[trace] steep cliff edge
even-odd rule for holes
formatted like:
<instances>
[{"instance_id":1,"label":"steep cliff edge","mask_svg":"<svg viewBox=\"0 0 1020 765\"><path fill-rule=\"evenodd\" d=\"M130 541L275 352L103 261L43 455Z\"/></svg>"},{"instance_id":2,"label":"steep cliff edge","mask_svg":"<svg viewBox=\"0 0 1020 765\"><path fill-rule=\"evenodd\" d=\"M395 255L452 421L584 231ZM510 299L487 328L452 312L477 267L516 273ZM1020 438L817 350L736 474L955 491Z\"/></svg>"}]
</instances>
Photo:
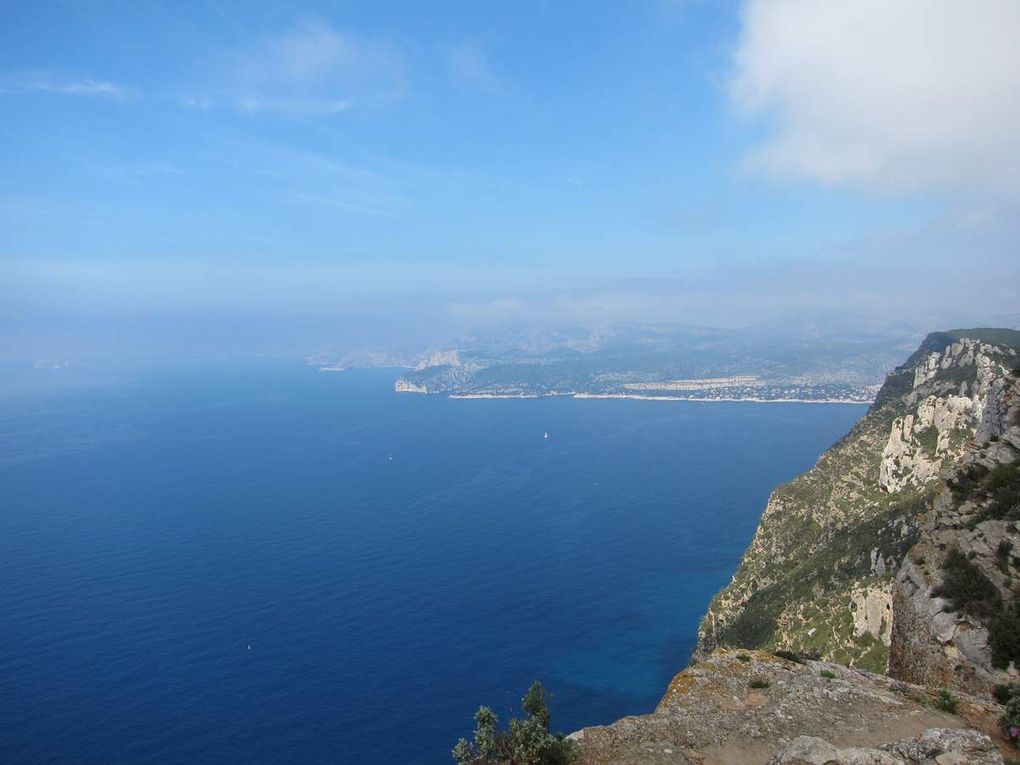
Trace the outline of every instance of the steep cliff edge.
<instances>
[{"instance_id":1,"label":"steep cliff edge","mask_svg":"<svg viewBox=\"0 0 1020 765\"><path fill-rule=\"evenodd\" d=\"M1017 530L1008 528L1017 519L961 517L981 504L979 487L969 505L945 483L962 470L994 472L995 466L1012 464L1020 454L1016 417L1020 332L1005 330L962 330L930 334L915 354L890 374L870 411L806 473L773 492L752 543L731 582L713 601L700 627L697 655L703 657L720 645L788 649L883 673L889 668L890 652L895 670L927 683L910 659L916 646L945 655L938 679L962 689L979 689L961 678L970 674L951 669L960 654L977 657L981 641L979 619L962 614L951 631L943 614L948 602L931 594L939 589L942 558L956 544L979 566L1000 572L994 580L1004 602L1012 603L1010 572L1002 573L999 543ZM973 520L977 525L958 541L955 537ZM975 670L985 684L998 674ZM906 555L917 544L920 553ZM924 552L932 542L936 553ZM916 632L925 623L925 637ZM899 627L896 612L904 613Z\"/></svg>"},{"instance_id":2,"label":"steep cliff edge","mask_svg":"<svg viewBox=\"0 0 1020 765\"><path fill-rule=\"evenodd\" d=\"M1016 754L1017 736L1003 731L1019 721L1016 695L1005 709L992 700L993 685L1016 694L1020 661L1020 332L1008 330L963 330L930 335L906 363L891 373L871 409L810 471L773 492L754 539L732 581L714 600L699 629L699 644L690 666L676 676L654 712L573 733L582 765L673 763L707 765L937 765L1004 762Z\"/></svg>"},{"instance_id":3,"label":"steep cliff edge","mask_svg":"<svg viewBox=\"0 0 1020 765\"><path fill-rule=\"evenodd\" d=\"M1020 659L1020 614L1017 597L1020 587L1020 513L1020 359L1006 356L1013 366L1005 375L996 359L978 358L978 375L984 390L981 409L975 412L975 436L964 457L941 476L929 511L921 522L918 542L904 561L892 585L893 625L889 671L892 675L915 682L952 687L976 693L987 693L992 685L1017 682Z\"/></svg>"}]
</instances>

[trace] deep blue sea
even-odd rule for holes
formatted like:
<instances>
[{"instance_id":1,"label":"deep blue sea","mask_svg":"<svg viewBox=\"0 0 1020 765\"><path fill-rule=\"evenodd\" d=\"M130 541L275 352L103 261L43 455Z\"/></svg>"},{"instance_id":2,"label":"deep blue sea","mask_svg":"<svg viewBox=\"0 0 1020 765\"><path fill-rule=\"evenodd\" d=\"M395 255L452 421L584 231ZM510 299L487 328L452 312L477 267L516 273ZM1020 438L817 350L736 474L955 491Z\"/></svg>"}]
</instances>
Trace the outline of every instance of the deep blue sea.
<instances>
[{"instance_id":1,"label":"deep blue sea","mask_svg":"<svg viewBox=\"0 0 1020 765\"><path fill-rule=\"evenodd\" d=\"M9 763L315 763L452 763L448 752L483 702L505 717L536 678L552 693L553 727L565 731L651 710L692 649L698 620L713 594L727 582L750 539L771 488L803 471L865 411L854 405L647 402L620 400L459 400L392 393L393 371L330 374L283 363L149 373L125 383L0 397L0 760Z\"/></svg>"}]
</instances>

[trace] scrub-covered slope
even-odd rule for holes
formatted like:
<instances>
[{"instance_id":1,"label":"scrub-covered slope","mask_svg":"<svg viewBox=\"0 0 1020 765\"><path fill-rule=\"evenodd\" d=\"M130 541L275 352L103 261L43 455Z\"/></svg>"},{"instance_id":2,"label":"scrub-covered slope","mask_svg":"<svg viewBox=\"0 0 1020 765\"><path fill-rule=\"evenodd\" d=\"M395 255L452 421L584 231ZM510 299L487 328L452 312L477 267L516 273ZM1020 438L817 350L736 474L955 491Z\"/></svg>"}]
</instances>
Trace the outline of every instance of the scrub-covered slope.
<instances>
[{"instance_id":1,"label":"scrub-covered slope","mask_svg":"<svg viewBox=\"0 0 1020 765\"><path fill-rule=\"evenodd\" d=\"M953 473L995 435L999 462L1015 460L1019 443L1009 446L1009 398L1016 385L1020 332L1009 330L961 330L930 334L908 361L889 375L872 408L843 439L825 453L811 470L773 492L753 541L730 585L715 598L700 627L698 655L704 656L720 645L788 649L883 673L887 669L893 633L893 581L911 547L921 540L923 519L944 491L943 478Z\"/></svg>"}]
</instances>

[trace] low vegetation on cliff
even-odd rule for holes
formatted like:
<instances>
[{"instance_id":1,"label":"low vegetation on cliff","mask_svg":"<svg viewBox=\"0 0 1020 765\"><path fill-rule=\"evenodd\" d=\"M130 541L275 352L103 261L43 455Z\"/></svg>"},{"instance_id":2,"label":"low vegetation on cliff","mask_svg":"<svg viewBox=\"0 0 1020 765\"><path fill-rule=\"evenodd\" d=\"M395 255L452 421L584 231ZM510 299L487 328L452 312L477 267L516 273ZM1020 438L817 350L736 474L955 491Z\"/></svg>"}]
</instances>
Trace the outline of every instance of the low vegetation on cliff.
<instances>
[{"instance_id":1,"label":"low vegetation on cliff","mask_svg":"<svg viewBox=\"0 0 1020 765\"><path fill-rule=\"evenodd\" d=\"M944 507L949 492L955 505L966 503L975 510L967 518L971 530L988 521L1020 521L1020 422L1014 402L1020 331L979 329L933 333L904 364L890 374L870 411L806 473L773 492L754 539L730 585L715 598L700 628L698 655L723 645L792 650L879 672L887 671L893 638L894 579L909 550L918 545L935 507ZM998 529L991 559L1004 575L994 582L985 575L986 557L942 546L928 553L930 569L934 565L932 596L944 598L947 608L986 624L991 631L990 643L998 665L1020 657L1020 621L1012 592L1005 592L1020 561L1007 532ZM979 451L989 451L988 459L973 459Z\"/></svg>"},{"instance_id":2,"label":"low vegetation on cliff","mask_svg":"<svg viewBox=\"0 0 1020 765\"><path fill-rule=\"evenodd\" d=\"M482 705L474 716L476 728L471 741L461 738L452 750L453 759L460 765L567 765L572 761L574 752L573 743L562 735L550 733L551 718L545 691L542 685L536 681L530 688L522 701L523 718L512 718L506 729L501 729L497 717L491 708Z\"/></svg>"}]
</instances>

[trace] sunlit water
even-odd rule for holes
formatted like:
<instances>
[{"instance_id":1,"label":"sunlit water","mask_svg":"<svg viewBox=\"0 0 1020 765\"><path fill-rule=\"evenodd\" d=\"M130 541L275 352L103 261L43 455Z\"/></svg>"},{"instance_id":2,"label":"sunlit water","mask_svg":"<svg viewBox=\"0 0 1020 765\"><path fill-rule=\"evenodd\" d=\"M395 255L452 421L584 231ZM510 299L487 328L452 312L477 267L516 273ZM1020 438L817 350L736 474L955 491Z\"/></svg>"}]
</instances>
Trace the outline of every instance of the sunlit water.
<instances>
[{"instance_id":1,"label":"sunlit water","mask_svg":"<svg viewBox=\"0 0 1020 765\"><path fill-rule=\"evenodd\" d=\"M321 373L301 366L269 365L244 369L152 374L131 385L0 398L0 751L5 762L450 762L449 750L481 702L505 716L532 680L540 677L553 695L554 728L569 730L652 709L673 673L685 666L709 598L727 581L751 537L770 488L809 467L865 410L852 405L722 404L570 400L455 400L392 393L393 372Z\"/></svg>"}]
</instances>

